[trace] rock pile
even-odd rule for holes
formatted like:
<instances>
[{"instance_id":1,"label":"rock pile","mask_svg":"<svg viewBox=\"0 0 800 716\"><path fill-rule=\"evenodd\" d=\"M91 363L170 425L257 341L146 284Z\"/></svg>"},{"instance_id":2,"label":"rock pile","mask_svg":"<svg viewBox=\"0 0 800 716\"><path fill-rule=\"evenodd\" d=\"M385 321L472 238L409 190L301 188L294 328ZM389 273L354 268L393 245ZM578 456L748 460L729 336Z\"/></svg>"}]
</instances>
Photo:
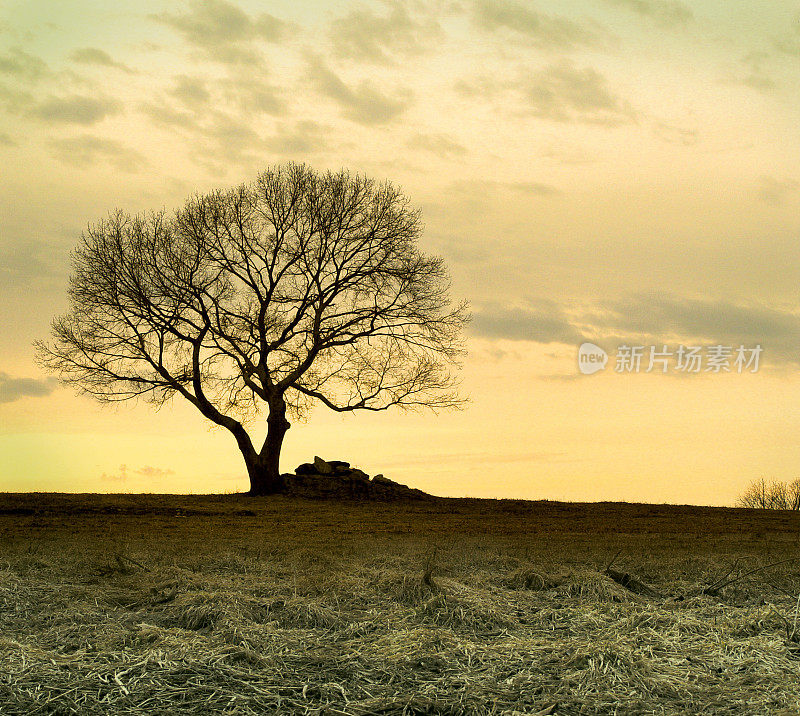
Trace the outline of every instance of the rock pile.
<instances>
[{"instance_id":1,"label":"rock pile","mask_svg":"<svg viewBox=\"0 0 800 716\"><path fill-rule=\"evenodd\" d=\"M432 499L431 495L391 480L380 474L371 477L359 469L351 467L348 462L338 460L326 461L316 455L313 463L303 463L296 468L295 474L287 473L282 475L286 493L293 496L312 498L338 498L384 500Z\"/></svg>"}]
</instances>

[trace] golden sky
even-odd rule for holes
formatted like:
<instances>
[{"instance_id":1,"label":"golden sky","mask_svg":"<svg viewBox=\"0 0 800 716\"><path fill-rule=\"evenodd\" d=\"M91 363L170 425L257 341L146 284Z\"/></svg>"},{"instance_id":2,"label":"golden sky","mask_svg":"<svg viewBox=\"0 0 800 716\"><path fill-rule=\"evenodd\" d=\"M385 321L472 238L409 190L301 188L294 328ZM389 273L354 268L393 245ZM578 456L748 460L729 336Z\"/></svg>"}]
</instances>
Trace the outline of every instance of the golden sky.
<instances>
[{"instance_id":1,"label":"golden sky","mask_svg":"<svg viewBox=\"0 0 800 716\"><path fill-rule=\"evenodd\" d=\"M451 414L331 414L322 406L288 432L281 464L286 471L320 453L440 495L731 504L750 480L800 478L800 4L673 0L578 0L555 3L490 0L427 2L135 2L7 0L0 7L0 490L215 492L247 489L245 469L233 440L177 402L155 414L148 405L99 406L60 387L34 364L33 340L47 336L51 319L66 310L70 252L85 227L117 207L133 212L178 207L189 194L250 180L265 167L293 159L323 170L345 167L396 183L424 213L423 249L444 256L452 274L454 296L469 300L474 315L462 379L468 408ZM764 347L758 372L645 372L616 372L616 358L620 346L692 346ZM576 353L584 340L605 348L611 358L604 372L581 376Z\"/></svg>"}]
</instances>

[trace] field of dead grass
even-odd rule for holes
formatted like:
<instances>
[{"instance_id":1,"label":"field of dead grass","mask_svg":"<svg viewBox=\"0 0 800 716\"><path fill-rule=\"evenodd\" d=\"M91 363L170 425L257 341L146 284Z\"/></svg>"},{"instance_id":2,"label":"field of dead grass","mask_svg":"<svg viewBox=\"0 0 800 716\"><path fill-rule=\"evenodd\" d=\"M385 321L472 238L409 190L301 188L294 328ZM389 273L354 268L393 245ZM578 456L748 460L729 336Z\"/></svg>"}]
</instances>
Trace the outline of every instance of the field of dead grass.
<instances>
[{"instance_id":1,"label":"field of dead grass","mask_svg":"<svg viewBox=\"0 0 800 716\"><path fill-rule=\"evenodd\" d=\"M0 714L385 714L800 714L799 514L742 510L644 505L458 500L395 504L259 499L240 496L0 495Z\"/></svg>"}]
</instances>

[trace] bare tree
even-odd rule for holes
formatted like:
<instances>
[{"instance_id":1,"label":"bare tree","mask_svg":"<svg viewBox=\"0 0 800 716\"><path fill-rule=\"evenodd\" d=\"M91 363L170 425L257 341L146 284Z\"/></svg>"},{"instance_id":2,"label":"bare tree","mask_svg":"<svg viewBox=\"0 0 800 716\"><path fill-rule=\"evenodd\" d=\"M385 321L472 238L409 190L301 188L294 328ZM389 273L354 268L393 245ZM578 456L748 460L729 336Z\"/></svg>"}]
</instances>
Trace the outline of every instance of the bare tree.
<instances>
[{"instance_id":1,"label":"bare tree","mask_svg":"<svg viewBox=\"0 0 800 716\"><path fill-rule=\"evenodd\" d=\"M785 483L780 481L773 481L769 488L768 495L767 505L769 509L773 509L780 510L787 509L788 498L787 487Z\"/></svg>"},{"instance_id":2,"label":"bare tree","mask_svg":"<svg viewBox=\"0 0 800 716\"><path fill-rule=\"evenodd\" d=\"M769 508L769 485L763 477L751 483L742 495L738 498L737 504L741 507L764 509Z\"/></svg>"},{"instance_id":3,"label":"bare tree","mask_svg":"<svg viewBox=\"0 0 800 716\"><path fill-rule=\"evenodd\" d=\"M190 198L178 212L131 216L120 211L88 228L73 256L69 312L53 322L53 341L37 343L40 361L67 382L103 402L143 397L159 406L178 394L194 405L207 419L233 433L247 466L251 494L270 494L282 489L278 460L290 417L302 420L315 402L337 411L458 407L461 403L453 370L463 352L462 328L469 319L465 303L454 305L449 296L449 282L443 260L423 254L416 245L422 229L419 214L393 185L346 172L318 174L305 165L290 164L267 169L253 183ZM266 437L258 450L247 430L266 407Z\"/></svg>"},{"instance_id":4,"label":"bare tree","mask_svg":"<svg viewBox=\"0 0 800 716\"><path fill-rule=\"evenodd\" d=\"M789 510L800 510L800 478L788 483L780 481L767 482L763 477L751 483L737 501L738 506L762 509Z\"/></svg>"},{"instance_id":5,"label":"bare tree","mask_svg":"<svg viewBox=\"0 0 800 716\"><path fill-rule=\"evenodd\" d=\"M796 510L800 510L800 477L790 482L786 487L787 505L787 509Z\"/></svg>"}]
</instances>

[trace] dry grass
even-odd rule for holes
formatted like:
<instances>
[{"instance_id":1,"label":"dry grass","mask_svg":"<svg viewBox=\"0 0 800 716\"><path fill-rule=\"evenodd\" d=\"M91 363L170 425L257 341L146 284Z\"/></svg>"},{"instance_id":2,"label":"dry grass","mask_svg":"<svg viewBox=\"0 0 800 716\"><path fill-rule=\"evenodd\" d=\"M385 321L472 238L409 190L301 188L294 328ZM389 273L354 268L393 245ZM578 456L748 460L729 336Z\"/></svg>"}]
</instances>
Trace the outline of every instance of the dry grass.
<instances>
[{"instance_id":1,"label":"dry grass","mask_svg":"<svg viewBox=\"0 0 800 716\"><path fill-rule=\"evenodd\" d=\"M427 505L332 504L285 500L259 501L241 497L78 496L0 496L0 712L4 714L341 714L800 714L800 646L795 635L800 573L793 561L731 583L716 596L701 594L739 559L733 575L796 555L799 519L793 515L644 506L444 501ZM655 589L659 598L635 594L606 575L605 567L619 549L615 566Z\"/></svg>"}]
</instances>

